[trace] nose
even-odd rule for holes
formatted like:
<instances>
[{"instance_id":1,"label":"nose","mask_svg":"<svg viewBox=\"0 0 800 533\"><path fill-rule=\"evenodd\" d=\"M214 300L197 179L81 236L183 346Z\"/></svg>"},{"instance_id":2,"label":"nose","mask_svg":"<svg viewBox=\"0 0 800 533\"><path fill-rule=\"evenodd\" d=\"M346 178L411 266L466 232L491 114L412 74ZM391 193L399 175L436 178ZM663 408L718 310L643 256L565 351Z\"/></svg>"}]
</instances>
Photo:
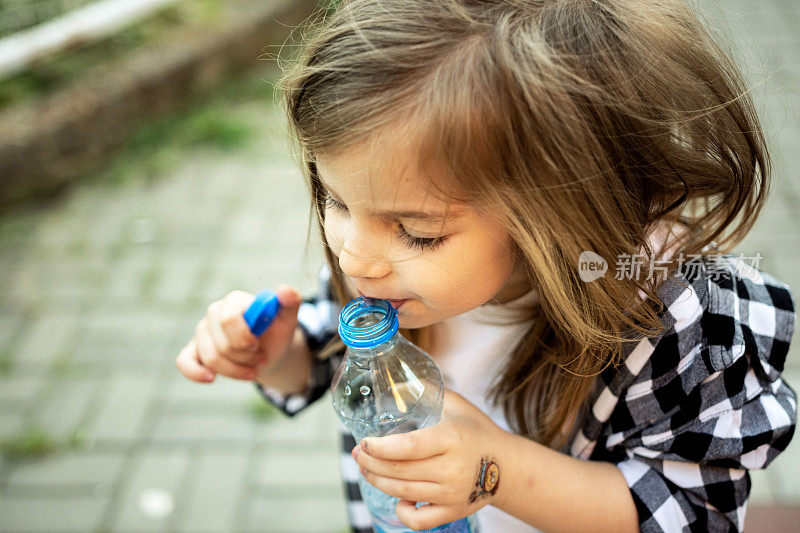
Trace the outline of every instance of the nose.
<instances>
[{"instance_id":1,"label":"nose","mask_svg":"<svg viewBox=\"0 0 800 533\"><path fill-rule=\"evenodd\" d=\"M339 254L339 264L341 269L344 274L351 278L383 278L391 272L391 267L389 262L380 258L372 256L372 257L358 251L354 251L346 242L342 247Z\"/></svg>"}]
</instances>

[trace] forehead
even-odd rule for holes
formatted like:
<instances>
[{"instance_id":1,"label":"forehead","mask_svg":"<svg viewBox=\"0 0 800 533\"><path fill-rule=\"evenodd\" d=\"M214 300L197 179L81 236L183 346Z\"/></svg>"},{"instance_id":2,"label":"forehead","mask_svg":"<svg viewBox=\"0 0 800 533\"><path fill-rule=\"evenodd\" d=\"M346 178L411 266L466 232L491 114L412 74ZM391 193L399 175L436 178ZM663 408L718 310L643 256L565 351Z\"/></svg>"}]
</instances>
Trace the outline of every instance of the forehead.
<instances>
[{"instance_id":1,"label":"forehead","mask_svg":"<svg viewBox=\"0 0 800 533\"><path fill-rule=\"evenodd\" d=\"M354 203L365 209L377 212L446 211L453 216L464 211L466 205L454 199L454 195L448 193L446 189L452 187L443 166L421 157L419 149L411 142L399 136L388 135L366 141L333 154L317 155L316 160L318 175L324 186L331 192L349 204Z\"/></svg>"}]
</instances>

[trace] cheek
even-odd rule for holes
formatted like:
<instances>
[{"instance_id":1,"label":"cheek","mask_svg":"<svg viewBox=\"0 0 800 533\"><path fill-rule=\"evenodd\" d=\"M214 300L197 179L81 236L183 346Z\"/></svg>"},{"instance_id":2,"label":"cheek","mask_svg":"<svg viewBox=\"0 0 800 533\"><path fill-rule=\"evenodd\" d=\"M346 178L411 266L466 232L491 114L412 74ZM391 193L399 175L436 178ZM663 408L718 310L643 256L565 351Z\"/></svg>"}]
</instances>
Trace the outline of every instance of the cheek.
<instances>
[{"instance_id":1,"label":"cheek","mask_svg":"<svg viewBox=\"0 0 800 533\"><path fill-rule=\"evenodd\" d=\"M424 262L417 271L416 281L420 291L426 294L442 308L456 309L460 312L483 304L491 298L503 287L513 271L513 257L501 243L492 240L487 242L462 243L450 253Z\"/></svg>"}]
</instances>

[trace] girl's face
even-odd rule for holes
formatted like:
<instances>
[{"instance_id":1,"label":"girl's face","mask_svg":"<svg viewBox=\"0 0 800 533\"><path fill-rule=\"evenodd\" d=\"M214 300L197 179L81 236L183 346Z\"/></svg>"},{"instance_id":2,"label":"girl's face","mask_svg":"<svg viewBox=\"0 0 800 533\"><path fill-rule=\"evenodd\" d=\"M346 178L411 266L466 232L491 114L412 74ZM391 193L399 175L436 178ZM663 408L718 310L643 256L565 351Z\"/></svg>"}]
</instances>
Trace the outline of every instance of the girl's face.
<instances>
[{"instance_id":1,"label":"girl's face","mask_svg":"<svg viewBox=\"0 0 800 533\"><path fill-rule=\"evenodd\" d=\"M529 289L523 271L514 259L512 240L498 220L465 204L447 203L428 193L429 181L402 163L415 157L400 145L378 153L363 145L329 157L317 156L317 171L327 194L325 212L325 236L353 293L372 297L404 301L392 303L397 307L400 327L419 328L462 313L490 301L501 303L522 295Z\"/></svg>"}]
</instances>

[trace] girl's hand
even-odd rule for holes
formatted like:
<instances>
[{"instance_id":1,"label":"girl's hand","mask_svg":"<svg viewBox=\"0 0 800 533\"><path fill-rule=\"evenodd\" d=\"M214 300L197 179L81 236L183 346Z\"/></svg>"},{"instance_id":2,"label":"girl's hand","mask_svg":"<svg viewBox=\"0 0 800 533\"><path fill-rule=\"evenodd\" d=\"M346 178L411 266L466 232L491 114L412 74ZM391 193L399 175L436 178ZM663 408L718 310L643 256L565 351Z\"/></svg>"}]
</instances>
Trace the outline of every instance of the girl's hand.
<instances>
[{"instance_id":1,"label":"girl's hand","mask_svg":"<svg viewBox=\"0 0 800 533\"><path fill-rule=\"evenodd\" d=\"M259 338L253 335L243 317L245 311L255 299L255 295L242 291L232 291L221 300L215 301L208 306L206 315L197 325L194 337L181 351L176 359L176 366L187 378L200 382L214 381L216 373L236 379L253 380L260 370L277 364L290 350L297 323L297 313L302 299L292 287L281 285L275 291L281 306L278 314L265 332Z\"/></svg>"},{"instance_id":2,"label":"girl's hand","mask_svg":"<svg viewBox=\"0 0 800 533\"><path fill-rule=\"evenodd\" d=\"M507 433L476 407L454 391L445 390L442 419L436 425L407 433L363 439L351 452L368 482L387 494L401 499L396 508L396 514L405 525L414 530L433 528L466 517L492 502L505 466L498 463L494 451ZM427 502L431 504L415 508L415 502Z\"/></svg>"}]
</instances>

